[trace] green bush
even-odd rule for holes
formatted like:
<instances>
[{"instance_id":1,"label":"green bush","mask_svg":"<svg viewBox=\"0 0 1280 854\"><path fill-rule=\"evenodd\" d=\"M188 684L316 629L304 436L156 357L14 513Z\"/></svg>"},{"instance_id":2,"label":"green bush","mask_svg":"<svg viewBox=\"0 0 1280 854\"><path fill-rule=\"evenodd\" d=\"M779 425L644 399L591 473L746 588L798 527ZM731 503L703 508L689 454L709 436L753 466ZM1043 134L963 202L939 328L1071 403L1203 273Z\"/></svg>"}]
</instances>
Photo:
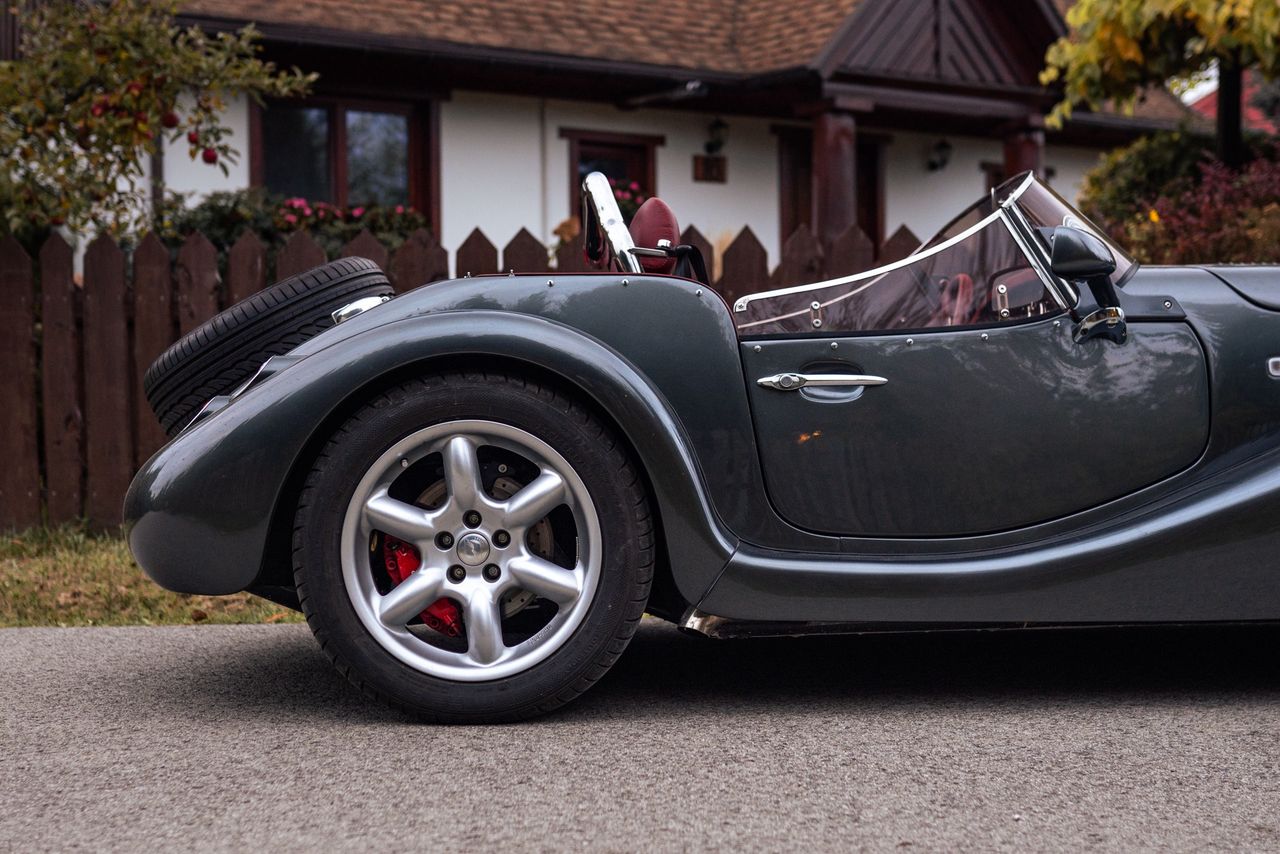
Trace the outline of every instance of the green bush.
<instances>
[{"instance_id":1,"label":"green bush","mask_svg":"<svg viewBox=\"0 0 1280 854\"><path fill-rule=\"evenodd\" d=\"M403 205L381 207L358 205L342 208L327 203L270 194L259 188L239 191L212 193L196 205L186 207L180 197L170 197L158 219L158 234L167 245L176 248L193 232L203 233L223 256L245 230L253 233L263 242L272 258L294 232L306 229L330 257L335 257L344 245L366 229L390 251L395 251L414 231L426 227L426 218L414 209Z\"/></svg>"},{"instance_id":2,"label":"green bush","mask_svg":"<svg viewBox=\"0 0 1280 854\"><path fill-rule=\"evenodd\" d=\"M1280 246L1275 237L1280 228L1280 149L1274 141L1258 136L1251 140L1250 161L1240 170L1229 169L1214 157L1209 140L1184 132L1165 132L1146 137L1106 155L1100 165L1087 174L1080 199L1081 209L1144 263L1167 264L1230 263L1280 263Z\"/></svg>"},{"instance_id":3,"label":"green bush","mask_svg":"<svg viewBox=\"0 0 1280 854\"><path fill-rule=\"evenodd\" d=\"M1175 195L1190 189L1198 182L1200 165L1212 158L1212 140L1181 131L1157 133L1106 154L1099 165L1087 174L1080 196L1080 207L1087 216L1118 239L1124 239L1127 225L1137 217L1145 216L1159 198Z\"/></svg>"}]
</instances>

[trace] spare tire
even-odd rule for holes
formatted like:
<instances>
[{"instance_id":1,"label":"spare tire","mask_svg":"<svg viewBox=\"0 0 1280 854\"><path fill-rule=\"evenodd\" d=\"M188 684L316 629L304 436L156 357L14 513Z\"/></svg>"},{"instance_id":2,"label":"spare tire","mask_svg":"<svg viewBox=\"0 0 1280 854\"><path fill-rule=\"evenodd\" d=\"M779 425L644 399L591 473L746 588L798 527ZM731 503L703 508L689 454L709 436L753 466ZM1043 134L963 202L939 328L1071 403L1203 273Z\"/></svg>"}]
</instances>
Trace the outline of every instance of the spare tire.
<instances>
[{"instance_id":1,"label":"spare tire","mask_svg":"<svg viewBox=\"0 0 1280 854\"><path fill-rule=\"evenodd\" d=\"M370 296L393 295L393 290L381 269L369 259L353 257L336 260L283 280L239 302L183 336L158 357L143 377L143 391L166 433L171 436L183 428L213 396L228 393L250 378L269 357L287 352L334 323L331 313L352 301Z\"/></svg>"}]
</instances>

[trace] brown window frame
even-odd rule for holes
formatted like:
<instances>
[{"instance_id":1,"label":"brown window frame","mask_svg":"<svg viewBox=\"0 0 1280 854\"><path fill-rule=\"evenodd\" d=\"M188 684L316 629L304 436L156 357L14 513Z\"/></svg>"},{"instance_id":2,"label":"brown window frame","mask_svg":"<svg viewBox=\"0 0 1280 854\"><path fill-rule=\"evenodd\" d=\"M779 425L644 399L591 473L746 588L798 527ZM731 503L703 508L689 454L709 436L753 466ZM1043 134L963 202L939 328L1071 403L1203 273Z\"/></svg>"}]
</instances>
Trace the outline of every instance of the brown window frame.
<instances>
[{"instance_id":1,"label":"brown window frame","mask_svg":"<svg viewBox=\"0 0 1280 854\"><path fill-rule=\"evenodd\" d=\"M432 229L438 232L440 222L439 129L438 104L436 100L398 101L320 95L297 101L267 101L268 107L275 103L287 106L312 108L317 107L327 109L330 129L328 142L330 163L330 176L335 198L328 201L341 207L347 207L346 111L391 113L408 117L408 159L409 205L426 216ZM265 182L265 154L262 129L263 108L252 102L250 116L250 184L255 187L263 187Z\"/></svg>"},{"instance_id":2,"label":"brown window frame","mask_svg":"<svg viewBox=\"0 0 1280 854\"><path fill-rule=\"evenodd\" d=\"M574 128L559 128L559 138L569 140L569 194L570 216L579 216L581 206L581 188L577 179L579 157L583 144L629 146L645 149L642 161L644 169L644 180L640 182L650 194L656 196L658 192L655 148L665 145L665 136L613 132Z\"/></svg>"}]
</instances>

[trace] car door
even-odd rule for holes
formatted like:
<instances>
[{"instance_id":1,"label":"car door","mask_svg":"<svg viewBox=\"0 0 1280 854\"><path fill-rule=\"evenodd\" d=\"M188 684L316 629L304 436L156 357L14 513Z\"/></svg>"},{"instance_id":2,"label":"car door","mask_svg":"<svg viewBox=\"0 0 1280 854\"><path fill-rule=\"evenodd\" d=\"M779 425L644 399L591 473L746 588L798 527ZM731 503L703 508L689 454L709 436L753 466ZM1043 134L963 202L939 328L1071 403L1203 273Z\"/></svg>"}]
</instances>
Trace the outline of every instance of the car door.
<instances>
[{"instance_id":1,"label":"car door","mask_svg":"<svg viewBox=\"0 0 1280 854\"><path fill-rule=\"evenodd\" d=\"M1127 341L1074 340L1072 323L1053 287L1023 256L1011 224L997 214L949 245L921 254L894 268L813 291L779 292L746 310L739 325L743 362L767 490L776 512L796 526L817 532L862 537L937 537L999 532L1057 519L1139 490L1191 466L1206 447L1209 427L1209 395L1205 356L1191 328L1180 322L1130 323Z\"/></svg>"}]
</instances>

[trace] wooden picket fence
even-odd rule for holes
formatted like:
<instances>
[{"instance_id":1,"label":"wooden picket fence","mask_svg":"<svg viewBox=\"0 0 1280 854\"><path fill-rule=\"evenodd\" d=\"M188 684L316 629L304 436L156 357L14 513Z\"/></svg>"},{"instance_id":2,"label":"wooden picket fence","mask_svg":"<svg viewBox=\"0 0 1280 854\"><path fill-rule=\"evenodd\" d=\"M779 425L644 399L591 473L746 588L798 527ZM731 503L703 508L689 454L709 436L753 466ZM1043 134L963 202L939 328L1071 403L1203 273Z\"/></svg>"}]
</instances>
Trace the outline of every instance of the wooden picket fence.
<instances>
[{"instance_id":1,"label":"wooden picket fence","mask_svg":"<svg viewBox=\"0 0 1280 854\"><path fill-rule=\"evenodd\" d=\"M148 366L169 344L226 307L281 279L327 261L324 250L305 232L294 233L276 255L274 273L268 273L268 252L255 235L245 232L228 251L225 269L220 269L216 247L202 234L191 234L173 256L154 234L142 239L130 256L108 237L100 236L87 246L82 283L73 276L73 249L58 235L51 236L33 260L12 237L0 241L0 429L0 530L84 520L97 529L118 525L124 494L135 469L166 441L142 393L141 378ZM904 226L879 249L855 226L825 249L804 225L784 243L779 266L770 273L765 250L750 228L744 228L720 256L721 275L714 286L730 304L736 297L782 284L804 283L847 274L906 256L919 242ZM586 269L579 246L565 246L551 258L543 244L524 228L499 251L478 228L455 250L454 269L456 276L506 273L580 272ZM380 264L399 293L449 276L448 252L423 229L391 253L366 230L341 249L340 256L364 256ZM699 246L711 267L713 245L692 226L684 231L683 241Z\"/></svg>"}]
</instances>

